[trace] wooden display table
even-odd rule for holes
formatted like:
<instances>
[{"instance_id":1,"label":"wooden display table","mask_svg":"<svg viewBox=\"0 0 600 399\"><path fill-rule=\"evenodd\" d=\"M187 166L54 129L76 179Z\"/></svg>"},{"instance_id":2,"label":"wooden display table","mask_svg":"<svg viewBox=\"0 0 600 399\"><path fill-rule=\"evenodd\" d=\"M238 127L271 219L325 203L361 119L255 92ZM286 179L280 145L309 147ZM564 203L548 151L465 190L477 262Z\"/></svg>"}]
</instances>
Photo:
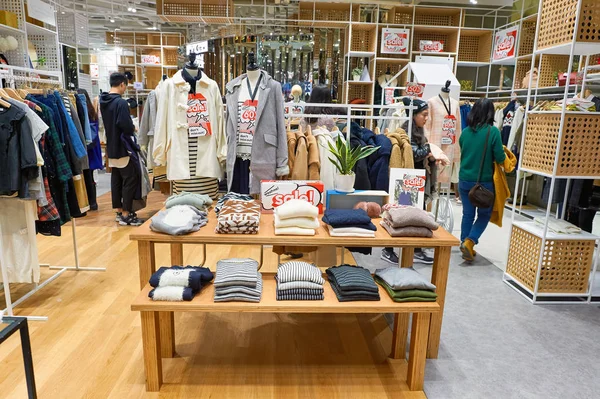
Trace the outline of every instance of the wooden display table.
<instances>
[{"instance_id":1,"label":"wooden display table","mask_svg":"<svg viewBox=\"0 0 600 399\"><path fill-rule=\"evenodd\" d=\"M141 312L146 385L148 391L158 391L162 383L162 358L173 357L175 350L174 320L173 312L331 313L395 313L391 358L405 358L408 329L409 313L413 314L407 381L411 390L422 390L426 357L435 358L438 353L451 247L459 245L459 240L441 228L435 231L433 238L392 238L379 224L379 220L372 220L378 228L375 238L331 237L324 223L314 236L275 236L272 215L261 215L260 233L251 235L215 234L216 216L211 211L208 224L195 233L182 236L172 236L151 231L149 227L150 221L135 229L129 238L138 241L138 249L141 292L131 306L132 310ZM214 287L210 284L190 302L156 302L148 298L150 276L156 271L155 258L155 243L171 243L171 264L183 265L183 244L260 245L324 246L341 247L403 247L401 266L412 266L413 251L415 247L434 248L435 252L431 282L437 286L438 302L394 303L384 289L380 288L380 301L339 302L328 282L324 286L325 301L276 301L276 285L272 274L264 274L262 299L260 303L229 302L213 303Z\"/></svg>"}]
</instances>

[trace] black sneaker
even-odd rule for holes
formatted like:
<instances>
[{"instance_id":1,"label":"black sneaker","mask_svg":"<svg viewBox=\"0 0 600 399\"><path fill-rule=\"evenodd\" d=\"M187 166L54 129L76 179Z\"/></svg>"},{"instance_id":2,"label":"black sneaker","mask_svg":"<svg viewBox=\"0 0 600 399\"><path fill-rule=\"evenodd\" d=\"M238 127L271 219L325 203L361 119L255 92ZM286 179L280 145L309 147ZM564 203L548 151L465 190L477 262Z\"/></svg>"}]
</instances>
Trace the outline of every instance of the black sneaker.
<instances>
[{"instance_id":1,"label":"black sneaker","mask_svg":"<svg viewBox=\"0 0 600 399\"><path fill-rule=\"evenodd\" d=\"M116 222L120 222L122 217L122 212L116 212L116 216L115 220Z\"/></svg>"},{"instance_id":2,"label":"black sneaker","mask_svg":"<svg viewBox=\"0 0 600 399\"><path fill-rule=\"evenodd\" d=\"M434 263L434 258L431 257L425 253L426 252L422 250L420 251L415 251L414 253L413 262L416 263L420 263L424 264L431 265Z\"/></svg>"},{"instance_id":3,"label":"black sneaker","mask_svg":"<svg viewBox=\"0 0 600 399\"><path fill-rule=\"evenodd\" d=\"M137 217L134 213L130 214L126 217L125 216L121 216L121 220L119 222L120 225L125 226L139 226L141 225L145 222Z\"/></svg>"},{"instance_id":4,"label":"black sneaker","mask_svg":"<svg viewBox=\"0 0 600 399\"><path fill-rule=\"evenodd\" d=\"M381 254L381 259L392 264L397 265L399 264L399 259L395 252L394 253L393 249L383 248Z\"/></svg>"}]
</instances>

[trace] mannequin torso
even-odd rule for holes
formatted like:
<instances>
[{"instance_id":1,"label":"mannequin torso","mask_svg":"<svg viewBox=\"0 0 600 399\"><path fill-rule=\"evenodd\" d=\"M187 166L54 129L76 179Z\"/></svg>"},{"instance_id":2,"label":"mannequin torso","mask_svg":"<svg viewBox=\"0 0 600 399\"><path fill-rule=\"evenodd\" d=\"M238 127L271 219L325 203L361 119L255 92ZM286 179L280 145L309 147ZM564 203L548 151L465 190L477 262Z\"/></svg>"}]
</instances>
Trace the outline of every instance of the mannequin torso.
<instances>
[{"instance_id":1,"label":"mannequin torso","mask_svg":"<svg viewBox=\"0 0 600 399\"><path fill-rule=\"evenodd\" d=\"M241 83L241 88L239 100L243 102L251 98L251 94L248 89L248 82L253 91L254 91L258 82L262 70L258 69L253 71L247 71L246 78L243 79ZM256 90L256 94L254 100L259 100L259 90Z\"/></svg>"}]
</instances>

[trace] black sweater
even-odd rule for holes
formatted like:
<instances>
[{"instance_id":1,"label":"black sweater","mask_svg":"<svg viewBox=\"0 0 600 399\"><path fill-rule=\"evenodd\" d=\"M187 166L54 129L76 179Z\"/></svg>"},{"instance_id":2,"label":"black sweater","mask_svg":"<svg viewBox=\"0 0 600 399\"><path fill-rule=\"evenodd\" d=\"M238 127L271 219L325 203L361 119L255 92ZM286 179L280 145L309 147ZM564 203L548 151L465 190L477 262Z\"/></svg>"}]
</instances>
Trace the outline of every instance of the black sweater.
<instances>
[{"instance_id":1,"label":"black sweater","mask_svg":"<svg viewBox=\"0 0 600 399\"><path fill-rule=\"evenodd\" d=\"M106 136L107 154L109 159L118 159L129 155L125 147L121 141L121 135L130 136L134 135L135 128L129 112L129 107L127 101L121 98L120 94L104 92L100 98L100 108L105 130Z\"/></svg>"}]
</instances>

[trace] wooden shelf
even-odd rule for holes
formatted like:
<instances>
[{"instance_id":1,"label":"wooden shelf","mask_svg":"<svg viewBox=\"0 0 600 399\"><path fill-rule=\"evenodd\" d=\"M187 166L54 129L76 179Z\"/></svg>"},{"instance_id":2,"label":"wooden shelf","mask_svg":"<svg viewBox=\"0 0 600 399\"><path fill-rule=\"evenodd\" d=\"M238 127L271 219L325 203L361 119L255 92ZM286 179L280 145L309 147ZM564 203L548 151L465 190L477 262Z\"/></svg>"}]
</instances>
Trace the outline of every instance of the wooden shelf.
<instances>
[{"instance_id":1,"label":"wooden shelf","mask_svg":"<svg viewBox=\"0 0 600 399\"><path fill-rule=\"evenodd\" d=\"M310 301L294 300L277 301L276 296L276 283L273 273L264 273L263 278L263 287L261 301L257 303L245 302L214 302L215 288L212 283L204 287L201 292L196 295L192 301L175 302L163 301L154 301L147 296L152 287L148 284L141 292L131 305L132 311L184 311L217 312L307 313L399 313L440 312L440 305L436 302L394 302L383 288L379 286L380 301L363 301L339 302L328 281L324 285L324 300L314 300Z\"/></svg>"}]
</instances>

